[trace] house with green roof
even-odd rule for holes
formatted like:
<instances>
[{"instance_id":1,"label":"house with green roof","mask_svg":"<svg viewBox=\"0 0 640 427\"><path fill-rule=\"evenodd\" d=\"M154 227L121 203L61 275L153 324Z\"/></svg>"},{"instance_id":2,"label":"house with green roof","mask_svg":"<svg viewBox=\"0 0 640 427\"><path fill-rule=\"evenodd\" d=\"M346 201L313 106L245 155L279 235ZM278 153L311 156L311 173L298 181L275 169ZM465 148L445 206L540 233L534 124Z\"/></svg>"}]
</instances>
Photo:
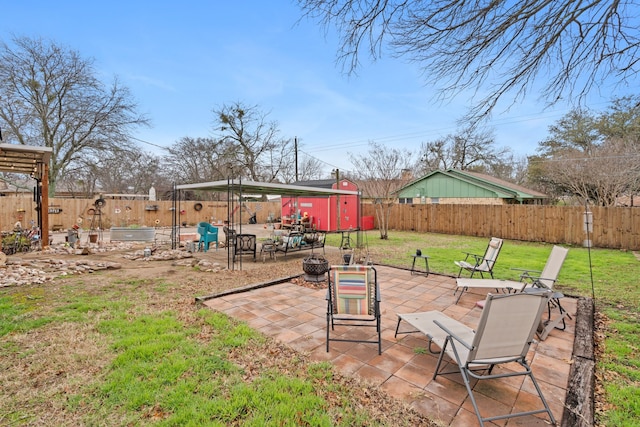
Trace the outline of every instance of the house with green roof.
<instances>
[{"instance_id":1,"label":"house with green roof","mask_svg":"<svg viewBox=\"0 0 640 427\"><path fill-rule=\"evenodd\" d=\"M541 204L549 197L542 193L484 174L462 170L450 169L445 171L441 170L434 171L401 187L396 193L400 203L417 204L513 204Z\"/></svg>"}]
</instances>

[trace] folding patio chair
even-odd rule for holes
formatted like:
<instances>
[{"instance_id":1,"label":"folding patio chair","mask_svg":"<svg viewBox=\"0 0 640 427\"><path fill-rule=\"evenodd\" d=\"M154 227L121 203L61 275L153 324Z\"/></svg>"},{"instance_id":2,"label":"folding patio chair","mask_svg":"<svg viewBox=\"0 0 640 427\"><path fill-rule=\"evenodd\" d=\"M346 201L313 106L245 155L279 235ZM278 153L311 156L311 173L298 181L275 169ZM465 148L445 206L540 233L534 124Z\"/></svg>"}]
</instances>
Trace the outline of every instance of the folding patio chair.
<instances>
[{"instance_id":1,"label":"folding patio chair","mask_svg":"<svg viewBox=\"0 0 640 427\"><path fill-rule=\"evenodd\" d=\"M537 270L515 269L521 271L520 280L526 284L525 292L530 288L541 288L553 291L553 289L569 250L570 249L559 246L553 246L552 250L548 258L542 271ZM570 315L562 306L560 300L565 295L555 290L549 300L547 317L539 331L540 339L544 340L553 329L557 329L562 330L566 329L566 318L572 319ZM560 314L554 319L552 319L552 312L553 308L558 308Z\"/></svg>"},{"instance_id":2,"label":"folding patio chair","mask_svg":"<svg viewBox=\"0 0 640 427\"><path fill-rule=\"evenodd\" d=\"M514 268L514 270L522 271L520 276L521 280L527 282L530 286L534 286L543 288L552 289L559 275L562 266L568 253L568 249L560 246L553 246L552 250L544 266L542 271Z\"/></svg>"},{"instance_id":3,"label":"folding patio chair","mask_svg":"<svg viewBox=\"0 0 640 427\"><path fill-rule=\"evenodd\" d=\"M327 334L326 351L329 352L329 342L333 341L369 343L378 343L378 354L381 354L381 327L380 292L377 280L377 273L374 267L367 265L338 265L331 267L329 273L328 288L326 297L327 301ZM335 326L358 326L375 327L377 339L373 339L368 335L362 335L362 338L356 338L356 334L351 331L347 331L341 335L335 334Z\"/></svg>"},{"instance_id":4,"label":"folding patio chair","mask_svg":"<svg viewBox=\"0 0 640 427\"><path fill-rule=\"evenodd\" d=\"M501 249L503 242L501 238L492 237L490 240L484 255L478 255L466 252L466 256L464 260L460 261L455 261L455 263L460 269L458 275L459 278L463 270L466 270L470 272L470 277L473 277L474 273L479 272L482 278L484 278L484 273L489 273L492 279L493 277L493 269Z\"/></svg>"},{"instance_id":5,"label":"folding patio chair","mask_svg":"<svg viewBox=\"0 0 640 427\"><path fill-rule=\"evenodd\" d=\"M488 295L479 323L475 330L451 318L433 320L434 328L440 328L446 335L434 374L433 379L440 375L460 372L481 427L485 422L546 412L552 423L557 424L527 361L526 357L551 292L541 290L535 293L525 293ZM470 383L471 379L483 380L505 378L515 376L527 376L531 379L544 408L487 417L481 415ZM445 353L460 369L453 372L442 372L441 367ZM510 364L501 373L493 373L494 366L501 364ZM522 369L517 371L513 362L518 363Z\"/></svg>"}]
</instances>

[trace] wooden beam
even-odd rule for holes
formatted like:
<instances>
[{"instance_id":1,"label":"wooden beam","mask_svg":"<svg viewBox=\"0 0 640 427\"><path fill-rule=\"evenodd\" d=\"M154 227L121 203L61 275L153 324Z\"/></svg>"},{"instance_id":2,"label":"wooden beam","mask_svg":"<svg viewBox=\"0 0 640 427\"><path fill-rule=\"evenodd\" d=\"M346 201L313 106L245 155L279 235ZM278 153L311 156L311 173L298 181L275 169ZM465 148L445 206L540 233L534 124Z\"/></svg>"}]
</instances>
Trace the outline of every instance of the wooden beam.
<instances>
[{"instance_id":1,"label":"wooden beam","mask_svg":"<svg viewBox=\"0 0 640 427\"><path fill-rule=\"evenodd\" d=\"M41 233L41 244L43 249L49 246L49 183L48 178L49 167L47 163L42 163L42 175L41 184L42 182L41 197L39 201L38 200L42 220Z\"/></svg>"}]
</instances>

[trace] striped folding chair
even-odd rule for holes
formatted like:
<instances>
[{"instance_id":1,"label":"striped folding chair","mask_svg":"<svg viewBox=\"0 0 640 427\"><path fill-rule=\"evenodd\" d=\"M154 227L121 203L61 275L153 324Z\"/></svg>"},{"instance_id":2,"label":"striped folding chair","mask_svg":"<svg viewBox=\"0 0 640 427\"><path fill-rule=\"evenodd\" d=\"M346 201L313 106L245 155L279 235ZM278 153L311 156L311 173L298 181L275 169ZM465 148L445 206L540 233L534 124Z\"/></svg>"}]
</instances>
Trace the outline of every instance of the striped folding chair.
<instances>
[{"instance_id":1,"label":"striped folding chair","mask_svg":"<svg viewBox=\"0 0 640 427\"><path fill-rule=\"evenodd\" d=\"M336 341L364 343L378 343L378 353L381 354L381 329L380 294L376 270L370 265L340 265L330 267L327 296L327 339L326 350L329 351L329 341ZM352 328L360 326L375 327L375 334L368 334ZM347 326L353 329L341 331L339 335L335 330L335 326Z\"/></svg>"}]
</instances>

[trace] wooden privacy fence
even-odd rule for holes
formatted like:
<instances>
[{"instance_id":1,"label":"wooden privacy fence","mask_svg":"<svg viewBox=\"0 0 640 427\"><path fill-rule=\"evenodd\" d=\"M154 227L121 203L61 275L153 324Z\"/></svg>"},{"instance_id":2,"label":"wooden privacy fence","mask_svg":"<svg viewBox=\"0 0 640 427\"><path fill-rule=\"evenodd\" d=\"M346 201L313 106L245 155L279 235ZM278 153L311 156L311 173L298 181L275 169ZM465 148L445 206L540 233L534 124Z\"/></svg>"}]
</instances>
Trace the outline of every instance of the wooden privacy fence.
<instances>
[{"instance_id":1,"label":"wooden privacy fence","mask_svg":"<svg viewBox=\"0 0 640 427\"><path fill-rule=\"evenodd\" d=\"M122 200L105 199L105 205L99 210L94 206L95 199L74 199L50 198L49 203L49 229L54 230L66 230L81 221L80 227L85 229L135 226L168 227L172 225L173 206L172 201ZM181 201L178 206L179 223L191 226L203 221L212 222L225 220L228 214L226 202L206 201ZM30 197L1 197L0 202L0 229L4 231L11 230L16 222L20 221L23 227L29 227L31 222L37 220L35 204ZM246 202L241 205L235 204L234 221L248 223L250 216L255 213L258 223L265 223L270 215L274 218L280 218L280 201L274 202Z\"/></svg>"},{"instance_id":2,"label":"wooden privacy fence","mask_svg":"<svg viewBox=\"0 0 640 427\"><path fill-rule=\"evenodd\" d=\"M425 232L486 237L497 236L505 239L563 244L583 245L587 237L584 227L584 207L535 206L529 205L461 205L457 204L419 205L393 205L389 225L390 230ZM107 199L100 216L95 212L94 199L71 199L51 198L49 208L49 229L66 230L76 224L78 218L82 219L82 229L97 228L98 221L105 229L113 226L148 226L169 227L172 223L172 201L120 200ZM593 229L589 237L594 247L640 250L640 208L590 206ZM20 221L25 228L36 218L35 204L30 197L9 197L0 197L0 230L5 231L11 230L16 221ZM194 225L201 221L215 221L227 219L227 203L212 201L181 201L179 207L179 222ZM281 210L280 201L268 202L247 202L235 211L234 220L239 223L241 210L243 223L247 223L252 213L256 213L257 223L266 223L269 217L279 219ZM364 204L362 208L362 216L375 216L374 205Z\"/></svg>"},{"instance_id":3,"label":"wooden privacy fence","mask_svg":"<svg viewBox=\"0 0 640 427\"><path fill-rule=\"evenodd\" d=\"M505 239L563 244L583 245L587 237L584 221L585 207L575 206L488 205L431 204L418 205L403 204L393 206L389 220L389 229L411 231L487 237L495 236ZM589 206L592 216L592 231L588 234L593 247L640 250L640 208L616 207L597 207ZM375 215L374 205L363 205L363 216Z\"/></svg>"}]
</instances>

